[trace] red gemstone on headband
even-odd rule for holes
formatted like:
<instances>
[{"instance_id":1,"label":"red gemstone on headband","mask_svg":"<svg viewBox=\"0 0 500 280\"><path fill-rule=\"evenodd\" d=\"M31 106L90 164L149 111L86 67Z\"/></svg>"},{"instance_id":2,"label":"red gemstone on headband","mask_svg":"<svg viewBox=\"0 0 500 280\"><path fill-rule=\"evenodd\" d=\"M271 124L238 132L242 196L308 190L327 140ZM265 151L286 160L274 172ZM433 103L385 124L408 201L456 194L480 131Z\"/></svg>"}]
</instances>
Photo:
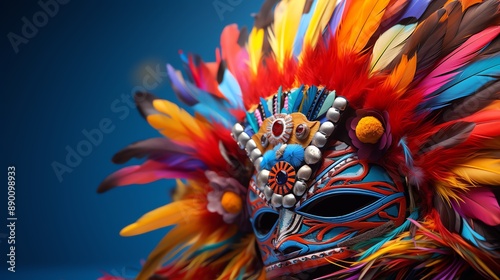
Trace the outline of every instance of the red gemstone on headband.
<instances>
[{"instance_id":1,"label":"red gemstone on headband","mask_svg":"<svg viewBox=\"0 0 500 280\"><path fill-rule=\"evenodd\" d=\"M277 137L281 136L284 130L284 124L282 120L280 119L279 119L275 121L274 122L272 125L272 134L276 137Z\"/></svg>"}]
</instances>

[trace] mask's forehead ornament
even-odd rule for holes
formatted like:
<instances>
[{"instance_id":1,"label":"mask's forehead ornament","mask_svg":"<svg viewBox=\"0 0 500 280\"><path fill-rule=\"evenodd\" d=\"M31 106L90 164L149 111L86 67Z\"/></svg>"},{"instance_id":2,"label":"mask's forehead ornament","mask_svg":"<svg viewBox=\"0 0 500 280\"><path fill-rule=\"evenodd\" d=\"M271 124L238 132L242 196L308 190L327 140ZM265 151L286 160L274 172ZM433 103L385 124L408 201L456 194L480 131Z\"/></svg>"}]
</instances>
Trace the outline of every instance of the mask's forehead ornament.
<instances>
[{"instance_id":1,"label":"mask's forehead ornament","mask_svg":"<svg viewBox=\"0 0 500 280\"><path fill-rule=\"evenodd\" d=\"M245 150L249 158L254 164L257 176L257 188L265 194L266 200L275 208L291 208L295 206L308 188L307 182L313 173L313 166L323 158L321 150L325 145L338 125L342 114L349 104L344 97L335 96L335 91L328 91L324 89L318 90L317 94L316 114L313 108L308 110L307 115L312 116L324 115L324 119L311 121L301 112L291 112L289 101L294 94L302 93L302 89L295 89L283 95L284 105L281 112L271 113L268 102L264 101L259 104L255 110L247 115L247 120L255 118L256 123L260 128L256 131L251 127L252 119L247 129L238 123L233 126L232 133L233 137L241 148ZM282 95L280 94L271 99L273 103ZM280 104L271 104L275 109ZM302 112L307 105L303 105ZM313 93L310 89L307 93Z\"/></svg>"}]
</instances>

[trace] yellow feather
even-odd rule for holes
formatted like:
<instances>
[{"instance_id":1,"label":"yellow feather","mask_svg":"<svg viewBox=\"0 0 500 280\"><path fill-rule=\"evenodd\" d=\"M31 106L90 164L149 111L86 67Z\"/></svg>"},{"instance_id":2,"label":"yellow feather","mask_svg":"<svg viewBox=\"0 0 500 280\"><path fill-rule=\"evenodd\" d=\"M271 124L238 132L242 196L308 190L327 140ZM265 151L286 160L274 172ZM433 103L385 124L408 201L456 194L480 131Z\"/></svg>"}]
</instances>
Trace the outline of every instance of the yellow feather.
<instances>
[{"instance_id":1,"label":"yellow feather","mask_svg":"<svg viewBox=\"0 0 500 280\"><path fill-rule=\"evenodd\" d=\"M151 253L143 266L141 271L136 279L139 280L145 280L149 279L160 266L163 263L165 255L169 252L174 248L180 244L187 244L192 237L197 235L199 231L199 226L194 223L187 223L180 227L174 227L169 233L165 235L159 243Z\"/></svg>"},{"instance_id":2,"label":"yellow feather","mask_svg":"<svg viewBox=\"0 0 500 280\"><path fill-rule=\"evenodd\" d=\"M275 7L274 28L274 36L270 38L271 45L277 61L281 68L283 66L283 62L292 55L293 45L296 35L296 34L304 8L306 0L298 0L294 1L286 0L281 2Z\"/></svg>"},{"instance_id":3,"label":"yellow feather","mask_svg":"<svg viewBox=\"0 0 500 280\"><path fill-rule=\"evenodd\" d=\"M338 40L343 43L345 47L344 51L349 52L360 52L366 45L373 34L379 26L386 8L390 0L384 0L362 1L358 0L353 3L344 17L344 21L340 25Z\"/></svg>"},{"instance_id":4,"label":"yellow feather","mask_svg":"<svg viewBox=\"0 0 500 280\"><path fill-rule=\"evenodd\" d=\"M145 214L134 223L122 229L119 235L126 236L132 236L141 234L164 227L180 223L185 223L187 218L200 210L195 206L201 202L193 199L189 200L184 200L176 201L156 209Z\"/></svg>"},{"instance_id":5,"label":"yellow feather","mask_svg":"<svg viewBox=\"0 0 500 280\"><path fill-rule=\"evenodd\" d=\"M316 45L317 41L320 37L320 35L326 27L330 20L335 8L339 1L318 0L318 2L315 9L306 32L304 36L304 45L309 45L313 47Z\"/></svg>"},{"instance_id":6,"label":"yellow feather","mask_svg":"<svg viewBox=\"0 0 500 280\"><path fill-rule=\"evenodd\" d=\"M197 136L201 137L204 135L202 131L199 126L199 124L196 119L192 117L189 113L180 108L175 104L166 100L157 99L153 101L153 105L155 109L169 116L173 119L179 121L190 131L195 133Z\"/></svg>"},{"instance_id":7,"label":"yellow feather","mask_svg":"<svg viewBox=\"0 0 500 280\"><path fill-rule=\"evenodd\" d=\"M226 279L237 279L240 272L242 268L247 267L252 265L254 260L257 255L255 244L256 240L254 234L246 237L239 243L235 245L233 252L229 253L230 258L228 263L223 271L217 279L219 280ZM247 271L249 269L244 269Z\"/></svg>"},{"instance_id":8,"label":"yellow feather","mask_svg":"<svg viewBox=\"0 0 500 280\"><path fill-rule=\"evenodd\" d=\"M391 28L382 34L377 40L374 46L372 55L371 64L371 72L379 71L387 66L401 51L408 37L414 32L417 23L409 25L396 25Z\"/></svg>"},{"instance_id":9,"label":"yellow feather","mask_svg":"<svg viewBox=\"0 0 500 280\"><path fill-rule=\"evenodd\" d=\"M467 162L452 170L453 173L460 177L465 181L473 185L481 184L482 185L500 185L500 159L494 158L476 158Z\"/></svg>"},{"instance_id":10,"label":"yellow feather","mask_svg":"<svg viewBox=\"0 0 500 280\"><path fill-rule=\"evenodd\" d=\"M247 49L249 56L249 61L250 67L253 73L253 74L257 74L257 72L260 61L262 54L262 48L264 37L264 29L258 29L254 27L251 32L249 36L248 42Z\"/></svg>"},{"instance_id":11,"label":"yellow feather","mask_svg":"<svg viewBox=\"0 0 500 280\"><path fill-rule=\"evenodd\" d=\"M437 194L445 201L451 206L451 199L457 201L461 201L459 194L466 192L470 186L470 185L462 181L458 180L454 177L449 177L440 182L437 182L434 186Z\"/></svg>"},{"instance_id":12,"label":"yellow feather","mask_svg":"<svg viewBox=\"0 0 500 280\"><path fill-rule=\"evenodd\" d=\"M188 113L169 101L157 99L153 101L153 107L163 114L155 114L147 116L147 122L165 136L175 141L183 142L186 145L193 142L193 138L199 138L206 135L202 130L207 127L207 123L201 118L194 118Z\"/></svg>"}]
</instances>

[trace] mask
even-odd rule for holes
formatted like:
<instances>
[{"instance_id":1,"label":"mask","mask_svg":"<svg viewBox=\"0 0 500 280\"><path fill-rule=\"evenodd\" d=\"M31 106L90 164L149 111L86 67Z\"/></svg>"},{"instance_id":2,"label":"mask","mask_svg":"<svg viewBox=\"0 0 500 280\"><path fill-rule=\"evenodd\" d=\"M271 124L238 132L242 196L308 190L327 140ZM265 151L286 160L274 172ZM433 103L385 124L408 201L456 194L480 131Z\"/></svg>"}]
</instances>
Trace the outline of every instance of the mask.
<instances>
[{"instance_id":1,"label":"mask","mask_svg":"<svg viewBox=\"0 0 500 280\"><path fill-rule=\"evenodd\" d=\"M259 130L246 142L239 141L240 146L244 146L256 166L256 171L250 182L247 198L248 209L267 277L275 278L287 275L304 275L308 277L318 274L324 274L323 267L330 271L337 268L332 262L339 260L347 260L355 254L354 245L373 237L378 236L386 229L401 225L406 216L406 202L403 185L400 178L389 173L379 165L366 159L359 159L356 150L350 145L338 139L342 137L348 113L343 97L333 104L332 108L337 114L330 112L324 120L309 121L303 113L275 114L263 120Z\"/></svg>"}]
</instances>

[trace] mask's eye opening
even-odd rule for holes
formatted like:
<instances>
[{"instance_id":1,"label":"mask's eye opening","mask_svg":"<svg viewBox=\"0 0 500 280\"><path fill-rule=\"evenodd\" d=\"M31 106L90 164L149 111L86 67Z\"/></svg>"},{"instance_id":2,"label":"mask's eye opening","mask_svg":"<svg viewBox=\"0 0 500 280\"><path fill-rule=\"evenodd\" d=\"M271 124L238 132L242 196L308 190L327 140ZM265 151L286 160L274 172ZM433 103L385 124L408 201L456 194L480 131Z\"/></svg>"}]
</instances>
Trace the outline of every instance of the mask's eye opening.
<instances>
[{"instance_id":1,"label":"mask's eye opening","mask_svg":"<svg viewBox=\"0 0 500 280\"><path fill-rule=\"evenodd\" d=\"M299 211L305 213L312 215L322 217L337 217L346 215L357 211L377 201L379 199L373 196L360 194L347 194L344 193L340 194L333 194L318 198L314 201L306 205Z\"/></svg>"},{"instance_id":2,"label":"mask's eye opening","mask_svg":"<svg viewBox=\"0 0 500 280\"><path fill-rule=\"evenodd\" d=\"M274 228L279 216L277 213L271 212L264 212L260 214L259 214L255 220L254 226L257 233L261 235L265 235L267 234Z\"/></svg>"}]
</instances>

